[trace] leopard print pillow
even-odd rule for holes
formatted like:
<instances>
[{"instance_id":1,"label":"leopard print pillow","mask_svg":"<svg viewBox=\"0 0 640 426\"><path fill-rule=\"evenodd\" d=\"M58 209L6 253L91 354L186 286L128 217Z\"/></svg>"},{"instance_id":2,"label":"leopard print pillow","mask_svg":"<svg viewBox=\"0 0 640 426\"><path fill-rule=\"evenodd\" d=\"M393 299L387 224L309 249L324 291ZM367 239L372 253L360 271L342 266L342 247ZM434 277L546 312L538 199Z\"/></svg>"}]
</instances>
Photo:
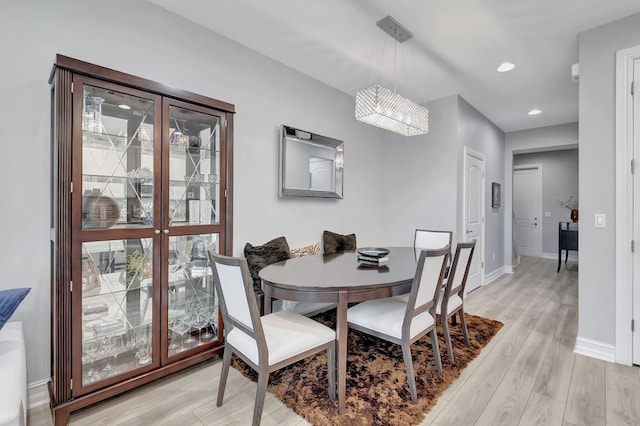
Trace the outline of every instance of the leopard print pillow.
<instances>
[{"instance_id":1,"label":"leopard print pillow","mask_svg":"<svg viewBox=\"0 0 640 426\"><path fill-rule=\"evenodd\" d=\"M299 248L291 249L291 257L294 258L300 257L320 254L320 246L319 242L314 244L313 244Z\"/></svg>"}]
</instances>

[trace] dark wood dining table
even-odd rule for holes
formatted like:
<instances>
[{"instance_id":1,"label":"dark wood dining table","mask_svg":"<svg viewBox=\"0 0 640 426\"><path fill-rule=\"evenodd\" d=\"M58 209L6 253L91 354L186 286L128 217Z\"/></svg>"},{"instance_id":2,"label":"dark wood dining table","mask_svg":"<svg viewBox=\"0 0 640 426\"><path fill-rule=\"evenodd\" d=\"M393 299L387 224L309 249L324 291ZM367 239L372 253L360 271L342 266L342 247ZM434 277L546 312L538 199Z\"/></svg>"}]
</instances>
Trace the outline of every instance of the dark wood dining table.
<instances>
[{"instance_id":1,"label":"dark wood dining table","mask_svg":"<svg viewBox=\"0 0 640 426\"><path fill-rule=\"evenodd\" d=\"M309 256L291 259L270 265L260 271L259 275L263 281L264 297L264 314L270 314L272 299L279 299L309 302L328 302L337 304L336 324L337 342L336 360L337 378L338 412L342 414L345 408L347 349L347 304L373 299L393 296L409 292L415 274L419 252L412 247L391 247L388 262L382 267L373 267L359 263L356 252L346 252L334 254Z\"/></svg>"}]
</instances>

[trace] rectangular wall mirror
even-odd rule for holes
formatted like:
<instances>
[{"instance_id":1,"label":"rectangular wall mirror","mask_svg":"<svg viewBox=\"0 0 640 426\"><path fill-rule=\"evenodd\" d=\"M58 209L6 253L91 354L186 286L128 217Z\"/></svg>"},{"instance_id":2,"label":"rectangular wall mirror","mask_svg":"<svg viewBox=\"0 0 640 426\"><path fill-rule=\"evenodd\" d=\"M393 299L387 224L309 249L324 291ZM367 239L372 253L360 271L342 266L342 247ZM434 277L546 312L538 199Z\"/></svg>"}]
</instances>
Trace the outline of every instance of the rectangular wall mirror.
<instances>
[{"instance_id":1,"label":"rectangular wall mirror","mask_svg":"<svg viewBox=\"0 0 640 426\"><path fill-rule=\"evenodd\" d=\"M327 198L343 198L343 164L344 142L339 140L283 125L280 149L280 196L320 197Z\"/></svg>"}]
</instances>

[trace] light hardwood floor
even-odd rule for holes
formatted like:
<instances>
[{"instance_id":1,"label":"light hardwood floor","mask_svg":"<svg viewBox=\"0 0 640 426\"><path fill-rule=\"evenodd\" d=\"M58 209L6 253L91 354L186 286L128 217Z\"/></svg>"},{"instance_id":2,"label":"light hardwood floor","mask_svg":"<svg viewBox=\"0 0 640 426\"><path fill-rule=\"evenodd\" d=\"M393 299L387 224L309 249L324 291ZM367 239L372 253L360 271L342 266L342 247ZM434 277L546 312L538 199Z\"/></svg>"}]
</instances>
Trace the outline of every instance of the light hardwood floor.
<instances>
[{"instance_id":1,"label":"light hardwood floor","mask_svg":"<svg viewBox=\"0 0 640 426\"><path fill-rule=\"evenodd\" d=\"M556 261L524 257L515 273L503 277L469 294L465 302L466 312L502 321L504 326L491 342L444 393L422 424L438 426L492 425L551 425L568 426L591 425L640 425L640 368L613 364L574 354L573 349L577 332L577 265L569 264L556 274ZM217 408L215 402L221 362L216 359L75 413L71 417L71 425L250 425L256 386L231 368L223 407ZM262 420L262 425L304 425L309 424L268 393ZM30 426L52 425L48 407L43 406L29 411Z\"/></svg>"}]
</instances>

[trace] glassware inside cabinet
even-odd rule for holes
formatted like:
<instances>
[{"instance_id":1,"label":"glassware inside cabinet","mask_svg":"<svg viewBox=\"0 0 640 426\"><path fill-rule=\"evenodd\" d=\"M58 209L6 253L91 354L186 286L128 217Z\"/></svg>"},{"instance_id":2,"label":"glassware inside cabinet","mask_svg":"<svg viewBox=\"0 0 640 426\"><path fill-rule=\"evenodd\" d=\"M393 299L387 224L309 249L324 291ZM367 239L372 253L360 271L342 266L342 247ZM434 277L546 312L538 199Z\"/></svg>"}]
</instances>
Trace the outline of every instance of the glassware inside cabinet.
<instances>
[{"instance_id":1,"label":"glassware inside cabinet","mask_svg":"<svg viewBox=\"0 0 640 426\"><path fill-rule=\"evenodd\" d=\"M89 385L138 368L151 362L151 332L153 320L152 298L153 278L152 260L153 256L153 239L137 238L133 239L86 242L82 243L82 266L81 275L82 289L82 379L84 385Z\"/></svg>"},{"instance_id":2,"label":"glassware inside cabinet","mask_svg":"<svg viewBox=\"0 0 640 426\"><path fill-rule=\"evenodd\" d=\"M220 224L220 117L178 107L172 106L169 109L169 207L169 216L170 226L201 224Z\"/></svg>"},{"instance_id":3,"label":"glassware inside cabinet","mask_svg":"<svg viewBox=\"0 0 640 426\"><path fill-rule=\"evenodd\" d=\"M83 193L82 216L82 229L97 229L131 227L148 227L153 225L154 168L154 135L155 101L88 85L84 85L83 92L82 137L82 189Z\"/></svg>"},{"instance_id":4,"label":"glassware inside cabinet","mask_svg":"<svg viewBox=\"0 0 640 426\"><path fill-rule=\"evenodd\" d=\"M181 236L173 236L169 238L168 291L168 334L169 344L168 355L171 356L192 348L214 341L218 340L218 300L215 293L212 272L209 261L208 250L218 251L218 233Z\"/></svg>"}]
</instances>

